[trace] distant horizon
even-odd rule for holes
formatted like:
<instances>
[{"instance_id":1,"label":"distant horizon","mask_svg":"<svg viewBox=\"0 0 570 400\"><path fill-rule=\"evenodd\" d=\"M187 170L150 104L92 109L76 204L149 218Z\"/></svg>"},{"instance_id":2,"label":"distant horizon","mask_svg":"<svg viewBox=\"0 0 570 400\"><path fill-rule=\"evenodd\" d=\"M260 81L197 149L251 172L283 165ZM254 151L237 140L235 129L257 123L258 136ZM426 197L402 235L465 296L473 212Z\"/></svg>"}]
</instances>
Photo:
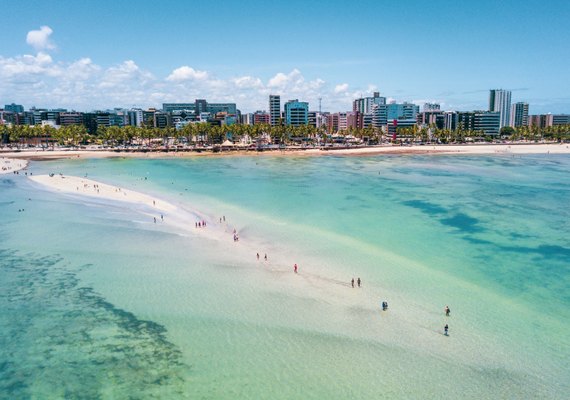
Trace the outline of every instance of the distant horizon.
<instances>
[{"instance_id":1,"label":"distant horizon","mask_svg":"<svg viewBox=\"0 0 570 400\"><path fill-rule=\"evenodd\" d=\"M529 104L529 114L570 113L570 81L567 77L570 54L552 49L564 49L570 41L570 33L564 27L570 11L570 4L560 1L549 2L557 13L536 13L545 3L531 0L525 2L481 0L467 7L451 6L446 1L414 2L404 5L366 0L350 7L339 1L330 2L326 8L298 0L268 5L258 0L218 2L214 16L204 17L212 6L201 4L176 5L175 14L171 2L160 5L144 0L133 7L128 3L106 0L81 3L59 2L52 4L32 0L10 5L10 15L0 27L0 33L5 39L0 54L0 104L16 103L28 107L85 110L158 107L163 104L201 98L214 102L234 102L243 113L268 110L268 94L281 94L283 101L297 98L317 109L318 99L322 98L322 109L331 112L351 110L352 100L378 91L389 100L421 105L427 102L440 104L443 110L487 110L489 89L502 88L512 91L512 103L525 102ZM402 8L414 9L403 18Z\"/></svg>"}]
</instances>

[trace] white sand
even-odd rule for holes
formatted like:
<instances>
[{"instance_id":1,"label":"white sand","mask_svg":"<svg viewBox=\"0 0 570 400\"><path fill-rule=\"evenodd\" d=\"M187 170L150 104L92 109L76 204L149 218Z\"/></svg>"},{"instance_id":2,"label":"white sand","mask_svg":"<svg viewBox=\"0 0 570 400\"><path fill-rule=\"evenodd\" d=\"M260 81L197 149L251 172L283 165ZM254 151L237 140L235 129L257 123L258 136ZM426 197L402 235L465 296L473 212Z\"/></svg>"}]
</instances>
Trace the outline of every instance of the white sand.
<instances>
[{"instance_id":1,"label":"white sand","mask_svg":"<svg viewBox=\"0 0 570 400\"><path fill-rule=\"evenodd\" d=\"M131 203L152 207L158 211L169 212L175 211L177 207L169 203L162 200L156 199L148 195L95 181L85 178L73 176L53 175L54 176L44 175L28 176L33 181L46 186L53 190L66 193L70 193L99 198L100 199Z\"/></svg>"},{"instance_id":2,"label":"white sand","mask_svg":"<svg viewBox=\"0 0 570 400\"><path fill-rule=\"evenodd\" d=\"M304 151L309 154L331 154L354 155L393 154L412 154L416 153L425 154L522 154L570 154L570 145L565 143L559 144L519 144L475 144L453 145L434 145L394 146L390 145L384 146L331 150L312 149Z\"/></svg>"},{"instance_id":3,"label":"white sand","mask_svg":"<svg viewBox=\"0 0 570 400\"><path fill-rule=\"evenodd\" d=\"M23 169L28 165L28 161L26 160L12 158L8 158L0 157L0 174L10 174L16 171Z\"/></svg>"},{"instance_id":4,"label":"white sand","mask_svg":"<svg viewBox=\"0 0 570 400\"><path fill-rule=\"evenodd\" d=\"M6 158L24 158L30 160L43 160L67 158L109 158L113 157L130 158L169 158L202 157L251 156L287 156L292 155L296 156L303 155L309 156L334 155L355 155L394 154L507 154L570 154L570 144L564 143L526 143L492 144L476 143L478 144L446 145L429 145L399 146L387 145L342 149L332 149L322 150L317 148L280 150L258 152L254 151L230 151L218 153L185 151L165 153L161 152L124 152L85 150L66 150L44 151L32 150L28 151L0 153Z\"/></svg>"}]
</instances>

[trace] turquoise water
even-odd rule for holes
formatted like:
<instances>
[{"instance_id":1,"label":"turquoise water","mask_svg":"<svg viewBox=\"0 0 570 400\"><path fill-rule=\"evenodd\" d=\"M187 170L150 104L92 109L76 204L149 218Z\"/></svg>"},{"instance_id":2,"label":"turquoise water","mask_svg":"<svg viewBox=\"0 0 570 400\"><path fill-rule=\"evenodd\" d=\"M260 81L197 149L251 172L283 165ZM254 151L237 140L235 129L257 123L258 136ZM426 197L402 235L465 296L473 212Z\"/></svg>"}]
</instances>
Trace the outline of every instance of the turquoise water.
<instances>
[{"instance_id":1,"label":"turquoise water","mask_svg":"<svg viewBox=\"0 0 570 400\"><path fill-rule=\"evenodd\" d=\"M570 160L569 156L521 156L237 157L178 159L82 159L31 163L29 170L36 174L54 172L82 176L151 194L181 207L155 225L144 208L50 192L19 174L0 177L0 398L280 398L284 399L361 398L567 398L570 390L570 208ZM207 219L208 228L195 229L193 220ZM362 277L363 287L351 289L350 279ZM382 312L378 303L387 299L390 310ZM231 240L234 227L240 234L240 242ZM451 317L443 316L444 305L451 307ZM293 263L299 264L299 274L293 274ZM447 322L451 335L442 335Z\"/></svg>"}]
</instances>

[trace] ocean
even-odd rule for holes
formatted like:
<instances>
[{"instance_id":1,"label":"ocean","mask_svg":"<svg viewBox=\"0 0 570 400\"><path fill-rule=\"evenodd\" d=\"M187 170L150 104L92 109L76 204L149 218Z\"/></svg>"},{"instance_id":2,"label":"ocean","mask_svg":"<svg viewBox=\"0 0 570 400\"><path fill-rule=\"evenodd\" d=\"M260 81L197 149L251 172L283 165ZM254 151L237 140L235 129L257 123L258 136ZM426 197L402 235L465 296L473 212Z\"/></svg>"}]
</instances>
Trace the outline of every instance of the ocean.
<instances>
[{"instance_id":1,"label":"ocean","mask_svg":"<svg viewBox=\"0 0 570 400\"><path fill-rule=\"evenodd\" d=\"M0 399L122 398L285 399L431 399L566 399L570 390L570 160L566 155L494 155L290 156L74 159L30 162L27 173L76 175L146 193L179 206L180 212L167 213L155 223L150 208L50 191L21 174L0 177ZM363 287L352 287L351 280L361 278ZM208 226L196 229L195 222L205 220ZM234 228L240 241L232 240Z\"/></svg>"}]
</instances>

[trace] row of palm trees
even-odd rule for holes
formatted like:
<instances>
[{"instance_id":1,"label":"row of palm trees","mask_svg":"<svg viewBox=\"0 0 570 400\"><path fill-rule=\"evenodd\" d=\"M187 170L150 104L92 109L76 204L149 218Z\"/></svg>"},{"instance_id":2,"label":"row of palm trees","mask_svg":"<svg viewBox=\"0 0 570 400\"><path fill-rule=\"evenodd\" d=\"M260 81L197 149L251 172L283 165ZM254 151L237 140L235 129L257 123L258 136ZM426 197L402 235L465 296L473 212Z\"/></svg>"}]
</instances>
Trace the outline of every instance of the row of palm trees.
<instances>
[{"instance_id":1,"label":"row of palm trees","mask_svg":"<svg viewBox=\"0 0 570 400\"><path fill-rule=\"evenodd\" d=\"M247 144L263 142L284 145L299 144L304 143L325 146L333 141L344 141L348 138L355 138L360 142L371 144L391 141L393 137L385 135L383 131L370 127L359 129L351 127L334 135L329 134L325 127L317 128L309 125L295 126L256 124L258 125L214 125L206 123L190 123L179 129L172 127L161 128L128 126L124 127L113 126L109 127L98 126L96 134L90 135L84 125L75 125L63 126L57 129L49 125L40 126L18 125L0 125L0 138L18 145L33 143L37 145L48 147L56 144L72 146L78 146L82 144L98 144L112 147L120 145L134 145L151 147L155 144L167 145L168 143L187 144L192 143L197 146L213 146L221 144L226 140ZM492 137L480 132L459 128L454 130L440 129L435 126L421 127L415 126L398 128L396 140L412 142L437 143L462 143L475 140L483 140L492 141ZM541 140L570 141L570 125L558 125L543 128L526 126L514 128L507 127L501 130L501 137L517 140L537 141Z\"/></svg>"},{"instance_id":2,"label":"row of palm trees","mask_svg":"<svg viewBox=\"0 0 570 400\"><path fill-rule=\"evenodd\" d=\"M454 130L438 128L434 125L427 127L419 127L415 125L411 127L399 128L397 132L399 137L418 142L457 143L464 143L477 140L491 141L495 139L493 136L488 135L481 131L467 130L460 127ZM544 140L561 142L570 140L570 125L556 125L555 126L541 127L535 126L505 127L501 129L499 139L508 139L514 141L540 141Z\"/></svg>"}]
</instances>

